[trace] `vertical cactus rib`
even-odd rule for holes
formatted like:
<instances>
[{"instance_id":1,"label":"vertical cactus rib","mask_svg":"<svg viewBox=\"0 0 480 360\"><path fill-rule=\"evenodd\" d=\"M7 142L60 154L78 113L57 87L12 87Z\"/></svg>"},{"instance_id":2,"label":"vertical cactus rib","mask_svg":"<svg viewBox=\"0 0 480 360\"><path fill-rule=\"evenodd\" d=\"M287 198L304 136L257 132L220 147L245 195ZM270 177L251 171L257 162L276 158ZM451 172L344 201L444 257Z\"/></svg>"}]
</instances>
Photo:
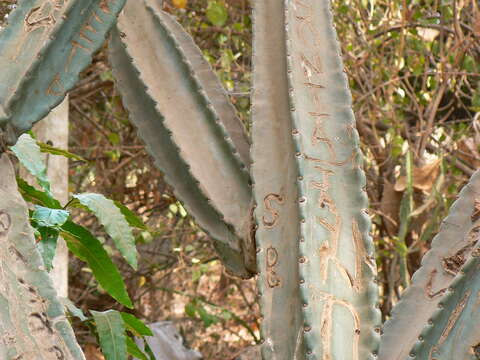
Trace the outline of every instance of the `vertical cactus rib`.
<instances>
[{"instance_id":1,"label":"vertical cactus rib","mask_svg":"<svg viewBox=\"0 0 480 360\"><path fill-rule=\"evenodd\" d=\"M443 222L438 233L433 240L431 249L422 260L422 265L413 276L411 284L402 296L400 302L394 307L391 318L385 323L381 343L379 355L379 360L387 360L406 359L412 346L416 342L423 327L436 309L444 294L448 289L463 264L468 260L477 240L480 229L480 220L474 217L476 202L480 201L480 171L477 171L460 193L458 198L452 206L447 217Z\"/></svg>"},{"instance_id":2,"label":"vertical cactus rib","mask_svg":"<svg viewBox=\"0 0 480 360\"><path fill-rule=\"evenodd\" d=\"M91 61L92 55L104 42L107 33L116 19L126 0L24 0L11 15L9 25L0 34L0 64L2 68L0 79L0 129L9 144L13 144L20 133L29 130L33 124L43 118L48 112L62 101L67 91L71 89L78 79L78 75Z\"/></svg>"},{"instance_id":3,"label":"vertical cactus rib","mask_svg":"<svg viewBox=\"0 0 480 360\"><path fill-rule=\"evenodd\" d=\"M363 158L359 146L359 139L351 106L351 98L333 23L329 0L285 0L286 5L287 58L290 87L290 109L293 120L292 136L296 147L296 158L300 173L298 179L299 192L297 201L300 211L300 245L299 270L304 322L304 342L307 359L320 359L364 360L375 358L378 349L380 325L377 286L375 282L376 268L373 243L369 233L371 224L367 211L368 203L365 188L365 176L361 167Z\"/></svg>"},{"instance_id":4,"label":"vertical cactus rib","mask_svg":"<svg viewBox=\"0 0 480 360\"><path fill-rule=\"evenodd\" d=\"M48 274L45 270L34 240L33 231L29 223L28 208L18 191L13 167L5 153L0 158L0 300L0 356L1 360L34 359L55 360L59 359L72 360L84 360L84 357L64 313L63 308L57 297L53 284Z\"/></svg>"},{"instance_id":5,"label":"vertical cactus rib","mask_svg":"<svg viewBox=\"0 0 480 360\"><path fill-rule=\"evenodd\" d=\"M479 360L480 350L480 247L479 238L477 233L477 244L472 252L470 257L459 272L438 304L435 310L410 352L409 358L421 360L425 359L448 360Z\"/></svg>"},{"instance_id":6,"label":"vertical cactus rib","mask_svg":"<svg viewBox=\"0 0 480 360\"><path fill-rule=\"evenodd\" d=\"M275 359L279 360L304 359L303 338L303 326L299 288L298 262L299 216L297 188L296 181L298 175L293 141L291 135L292 128L289 109L288 87L284 22L284 2L276 0L254 1L254 35L252 117L252 174L254 186L257 252L258 286L262 316L262 359Z\"/></svg>"},{"instance_id":7,"label":"vertical cactus rib","mask_svg":"<svg viewBox=\"0 0 480 360\"><path fill-rule=\"evenodd\" d=\"M248 174L238 157L232 152L233 142L225 139L226 130L218 118L213 104L200 86L178 43L167 25L173 21L153 6L147 7L144 1L128 1L124 11L119 19L119 32L115 31L112 36L110 58L118 86L135 125L157 165L166 174L166 179L175 189L176 193L199 223L214 239L217 250L230 271L242 277L250 277L255 270L255 251L250 240L250 221L251 191Z\"/></svg>"}]
</instances>

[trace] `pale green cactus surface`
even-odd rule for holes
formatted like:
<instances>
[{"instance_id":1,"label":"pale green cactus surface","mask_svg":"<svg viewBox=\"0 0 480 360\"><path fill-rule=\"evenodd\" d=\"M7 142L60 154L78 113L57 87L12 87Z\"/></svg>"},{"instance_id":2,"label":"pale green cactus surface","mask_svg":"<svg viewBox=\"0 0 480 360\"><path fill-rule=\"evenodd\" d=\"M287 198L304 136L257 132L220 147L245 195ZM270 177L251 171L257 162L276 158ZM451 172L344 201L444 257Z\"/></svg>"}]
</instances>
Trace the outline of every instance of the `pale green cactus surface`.
<instances>
[{"instance_id":1,"label":"pale green cactus surface","mask_svg":"<svg viewBox=\"0 0 480 360\"><path fill-rule=\"evenodd\" d=\"M43 265L41 257L36 247L33 231L30 225L27 206L17 189L14 169L5 153L0 159L0 305L0 360L80 360L85 359L76 341L69 323L66 318L61 304L58 299L51 280Z\"/></svg>"},{"instance_id":2,"label":"pale green cactus surface","mask_svg":"<svg viewBox=\"0 0 480 360\"><path fill-rule=\"evenodd\" d=\"M0 129L3 133L3 141L13 145L21 133L29 130L33 124L41 119L63 100L66 94L77 82L79 73L91 62L92 54L101 47L110 28L115 22L117 15L124 5L125 0L22 0L9 18L9 24L0 34L0 63L2 70L0 85Z\"/></svg>"}]
</instances>

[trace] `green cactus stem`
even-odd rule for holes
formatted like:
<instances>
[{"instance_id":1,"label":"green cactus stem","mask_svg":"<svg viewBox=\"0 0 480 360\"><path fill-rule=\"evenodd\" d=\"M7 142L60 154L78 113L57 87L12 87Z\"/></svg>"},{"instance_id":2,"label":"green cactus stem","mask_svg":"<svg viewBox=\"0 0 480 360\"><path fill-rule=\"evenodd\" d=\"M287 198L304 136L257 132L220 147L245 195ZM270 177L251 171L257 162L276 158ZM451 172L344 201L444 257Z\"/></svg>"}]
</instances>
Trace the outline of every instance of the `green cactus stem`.
<instances>
[{"instance_id":1,"label":"green cactus stem","mask_svg":"<svg viewBox=\"0 0 480 360\"><path fill-rule=\"evenodd\" d=\"M276 0L263 0L254 2L254 51L253 62L254 66L252 108L252 176L254 180L256 230L258 281L259 298L262 315L262 333L263 343L261 347L263 359L304 359L302 307L299 288L298 260L299 256L299 209L297 204L298 192L296 182L298 174L295 158L295 149L291 134L292 128L289 107L284 11L284 2Z\"/></svg>"},{"instance_id":2,"label":"green cactus stem","mask_svg":"<svg viewBox=\"0 0 480 360\"><path fill-rule=\"evenodd\" d=\"M380 321L377 286L375 282L376 268L373 243L369 233L371 224L367 209L368 205L359 140L351 105L351 98L333 23L329 0L288 0L286 4L287 57L290 88L290 110L293 121L292 134L296 148L296 157L299 169L297 181L299 192L297 201L300 211L299 263L300 285L303 307L305 348L308 359L322 359L363 360L375 358L379 341Z\"/></svg>"},{"instance_id":3,"label":"green cactus stem","mask_svg":"<svg viewBox=\"0 0 480 360\"><path fill-rule=\"evenodd\" d=\"M110 57L117 83L132 120L159 168L165 173L167 181L172 185L189 212L213 238L218 252L230 271L242 277L250 277L255 271L255 250L251 235L251 206L252 198L249 176L245 166L248 162L248 143L243 129L220 84L192 40L172 18L161 10L155 1L128 1L119 21L118 30L112 36Z\"/></svg>"},{"instance_id":4,"label":"green cactus stem","mask_svg":"<svg viewBox=\"0 0 480 360\"><path fill-rule=\"evenodd\" d=\"M116 20L117 15L124 5L125 0L23 0L9 18L9 24L0 34L0 65L2 69L0 81L0 141L13 145L20 134L28 130L63 100L67 91L71 89L77 81L79 73L91 62L92 55L104 42L107 33Z\"/></svg>"},{"instance_id":5,"label":"green cactus stem","mask_svg":"<svg viewBox=\"0 0 480 360\"><path fill-rule=\"evenodd\" d=\"M13 168L6 154L0 157L0 303L0 359L5 360L80 360L85 359L76 341L69 323L66 318L61 304L58 299L51 280L43 265L40 255L36 247L32 229L29 224L28 209L26 204L18 192Z\"/></svg>"},{"instance_id":6,"label":"green cactus stem","mask_svg":"<svg viewBox=\"0 0 480 360\"><path fill-rule=\"evenodd\" d=\"M436 312L432 314L409 355L411 359L460 360L476 360L480 358L480 248L479 237L477 233L477 244L468 260L461 269L442 298L434 308Z\"/></svg>"},{"instance_id":7,"label":"green cactus stem","mask_svg":"<svg viewBox=\"0 0 480 360\"><path fill-rule=\"evenodd\" d=\"M373 243L369 235L370 226L364 174L361 168L362 157L351 104L351 99L327 0L290 0L284 2L266 1L256 5L255 28L255 58L254 75L255 83L253 119L253 152L258 246L262 313L267 319L263 326L264 343L262 352L264 359L285 359L300 358L326 360L331 359L358 360L373 359L378 349L380 325L377 288L375 281L376 269ZM297 260L298 273L291 268L294 256ZM273 167L271 173L263 167L271 163ZM287 92L289 96L289 110L285 100ZM296 160L298 171L292 163L292 157ZM281 316L278 322L270 317ZM284 140L289 131L291 139Z\"/></svg>"},{"instance_id":8,"label":"green cactus stem","mask_svg":"<svg viewBox=\"0 0 480 360\"><path fill-rule=\"evenodd\" d=\"M458 198L451 207L448 217L443 221L439 232L432 241L432 247L422 260L422 266L413 276L411 284L402 296L400 302L394 307L391 319L387 321L384 327L379 355L380 360L406 359L412 346L417 340L421 330L435 311L439 303L462 266L467 261L477 241L480 230L480 220L474 215L476 203L480 200L480 171L477 171L460 193Z\"/></svg>"}]
</instances>

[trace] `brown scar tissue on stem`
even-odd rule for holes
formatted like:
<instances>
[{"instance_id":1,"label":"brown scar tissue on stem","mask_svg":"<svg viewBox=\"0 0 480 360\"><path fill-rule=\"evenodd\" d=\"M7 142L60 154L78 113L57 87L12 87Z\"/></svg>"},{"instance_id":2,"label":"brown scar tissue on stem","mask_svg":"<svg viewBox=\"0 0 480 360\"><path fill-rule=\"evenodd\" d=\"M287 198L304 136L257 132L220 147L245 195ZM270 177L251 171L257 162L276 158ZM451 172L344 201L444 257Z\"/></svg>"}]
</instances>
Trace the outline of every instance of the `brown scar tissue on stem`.
<instances>
[{"instance_id":1,"label":"brown scar tissue on stem","mask_svg":"<svg viewBox=\"0 0 480 360\"><path fill-rule=\"evenodd\" d=\"M439 340L438 343L439 346L443 344L443 343L447 338L451 331L454 327L456 322L457 321L466 305L467 302L471 294L471 291L468 291L464 296L460 302L456 307L450 316Z\"/></svg>"},{"instance_id":2,"label":"brown scar tissue on stem","mask_svg":"<svg viewBox=\"0 0 480 360\"><path fill-rule=\"evenodd\" d=\"M472 214L471 217L472 222L476 222L480 217L480 199L475 199L474 205L474 209Z\"/></svg>"},{"instance_id":3,"label":"brown scar tissue on stem","mask_svg":"<svg viewBox=\"0 0 480 360\"><path fill-rule=\"evenodd\" d=\"M475 242L471 242L456 252L455 254L448 257L444 257L442 260L442 266L445 272L451 275L455 276L466 261L469 252L475 244Z\"/></svg>"}]
</instances>

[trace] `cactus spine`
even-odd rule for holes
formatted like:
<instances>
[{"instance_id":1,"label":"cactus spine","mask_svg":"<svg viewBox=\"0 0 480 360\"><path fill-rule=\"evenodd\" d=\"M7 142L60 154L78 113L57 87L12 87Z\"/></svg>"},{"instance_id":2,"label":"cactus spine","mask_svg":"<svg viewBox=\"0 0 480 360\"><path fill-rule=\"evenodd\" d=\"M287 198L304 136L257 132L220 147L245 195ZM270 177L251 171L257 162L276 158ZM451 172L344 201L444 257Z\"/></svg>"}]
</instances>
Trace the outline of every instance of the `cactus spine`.
<instances>
[{"instance_id":1,"label":"cactus spine","mask_svg":"<svg viewBox=\"0 0 480 360\"><path fill-rule=\"evenodd\" d=\"M56 359L75 360L85 360L81 350L76 341L69 323L65 317L62 304L58 301L51 279L44 268L41 257L36 247L32 229L29 224L28 209L26 204L18 192L13 167L5 154L0 157L0 237L0 340L0 358L5 360L16 359L39 359L52 360Z\"/></svg>"}]
</instances>

